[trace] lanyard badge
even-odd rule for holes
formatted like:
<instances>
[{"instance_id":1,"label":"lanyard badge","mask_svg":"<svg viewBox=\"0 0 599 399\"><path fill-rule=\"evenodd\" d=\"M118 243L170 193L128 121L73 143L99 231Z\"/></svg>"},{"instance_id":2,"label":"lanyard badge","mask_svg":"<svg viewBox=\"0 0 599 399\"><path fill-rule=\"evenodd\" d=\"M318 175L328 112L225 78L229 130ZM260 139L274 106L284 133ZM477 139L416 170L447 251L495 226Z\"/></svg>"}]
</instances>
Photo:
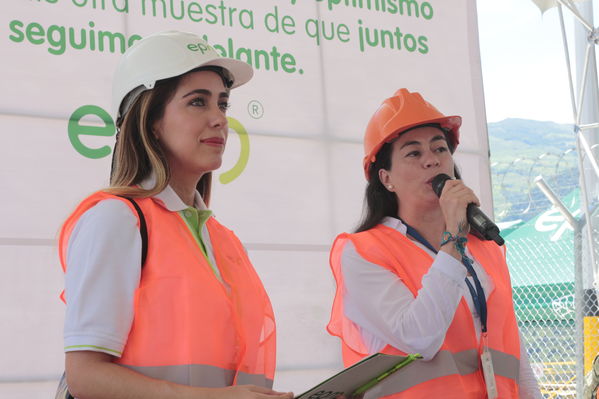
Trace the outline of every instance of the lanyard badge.
<instances>
[{"instance_id":1,"label":"lanyard badge","mask_svg":"<svg viewBox=\"0 0 599 399\"><path fill-rule=\"evenodd\" d=\"M486 386L487 394L488 399L494 399L498 397L498 393L493 365L491 355L489 351L487 334L483 332L482 343L481 364L483 371L484 378Z\"/></svg>"}]
</instances>

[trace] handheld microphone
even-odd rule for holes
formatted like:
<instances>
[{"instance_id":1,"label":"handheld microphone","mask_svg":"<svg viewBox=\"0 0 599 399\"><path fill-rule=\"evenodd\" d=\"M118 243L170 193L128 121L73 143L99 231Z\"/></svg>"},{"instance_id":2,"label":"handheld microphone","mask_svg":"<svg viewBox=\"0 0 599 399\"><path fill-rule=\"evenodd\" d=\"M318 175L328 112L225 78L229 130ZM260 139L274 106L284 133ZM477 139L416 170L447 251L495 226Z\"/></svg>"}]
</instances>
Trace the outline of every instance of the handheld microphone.
<instances>
[{"instance_id":1,"label":"handheld microphone","mask_svg":"<svg viewBox=\"0 0 599 399\"><path fill-rule=\"evenodd\" d=\"M474 234L483 239L495 241L500 246L504 244L504 240L499 234L500 231L493 221L490 220L482 211L479 207L472 203L469 203L466 212L468 222ZM445 174L439 174L433 178L432 183L433 190L439 198L446 181L452 178Z\"/></svg>"}]
</instances>

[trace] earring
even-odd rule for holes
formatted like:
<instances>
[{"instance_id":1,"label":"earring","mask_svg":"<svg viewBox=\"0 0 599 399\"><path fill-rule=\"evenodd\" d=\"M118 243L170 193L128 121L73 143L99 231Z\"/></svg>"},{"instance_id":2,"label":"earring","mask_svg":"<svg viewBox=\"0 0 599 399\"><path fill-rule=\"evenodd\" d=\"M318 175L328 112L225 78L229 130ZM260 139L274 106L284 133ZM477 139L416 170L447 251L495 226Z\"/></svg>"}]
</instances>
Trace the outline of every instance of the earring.
<instances>
[{"instance_id":1,"label":"earring","mask_svg":"<svg viewBox=\"0 0 599 399\"><path fill-rule=\"evenodd\" d=\"M393 185L387 185L388 190L392 190L393 189Z\"/></svg>"}]
</instances>

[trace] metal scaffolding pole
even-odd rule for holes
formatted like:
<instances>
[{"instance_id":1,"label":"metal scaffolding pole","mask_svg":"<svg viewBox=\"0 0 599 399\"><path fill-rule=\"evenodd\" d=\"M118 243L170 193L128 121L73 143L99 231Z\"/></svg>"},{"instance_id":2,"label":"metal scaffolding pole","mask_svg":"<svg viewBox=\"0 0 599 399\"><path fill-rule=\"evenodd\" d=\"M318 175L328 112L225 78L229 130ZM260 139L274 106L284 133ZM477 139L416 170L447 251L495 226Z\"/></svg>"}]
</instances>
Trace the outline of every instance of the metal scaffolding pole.
<instances>
[{"instance_id":1,"label":"metal scaffolding pole","mask_svg":"<svg viewBox=\"0 0 599 399\"><path fill-rule=\"evenodd\" d=\"M582 397L585 369L588 368L589 358L596 355L597 348L592 345L596 342L597 331L590 331L597 323L597 303L595 289L597 285L597 245L594 239L594 210L597 199L597 190L599 179L599 166L593 152L594 144L598 142L599 112L599 89L597 83L597 72L595 56L595 46L597 42L597 30L593 24L593 16L592 1L576 4L571 0L557 0L561 30L568 73L577 149L580 175L582 218L575 228L574 242L575 250L575 266L576 356L576 387L577 397ZM569 49L564 20L563 8L569 11L575 21L576 86L572 75Z\"/></svg>"}]
</instances>

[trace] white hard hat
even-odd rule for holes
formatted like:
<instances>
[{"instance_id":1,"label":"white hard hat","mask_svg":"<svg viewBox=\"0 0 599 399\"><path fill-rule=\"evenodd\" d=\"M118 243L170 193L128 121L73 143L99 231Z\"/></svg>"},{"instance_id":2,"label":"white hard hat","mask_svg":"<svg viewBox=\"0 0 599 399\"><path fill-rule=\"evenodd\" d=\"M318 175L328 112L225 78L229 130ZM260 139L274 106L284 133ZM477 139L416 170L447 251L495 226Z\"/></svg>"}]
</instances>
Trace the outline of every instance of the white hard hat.
<instances>
[{"instance_id":1,"label":"white hard hat","mask_svg":"<svg viewBox=\"0 0 599 399\"><path fill-rule=\"evenodd\" d=\"M127 112L141 93L154 87L156 81L181 75L196 68L206 66L214 66L221 67L228 71L232 76L233 83L231 88L237 87L249 81L253 75L253 69L249 64L230 58L221 57L212 46L195 34L176 31L166 31L150 35L138 41L124 53L114 74L112 96L112 111L116 121Z\"/></svg>"}]
</instances>

